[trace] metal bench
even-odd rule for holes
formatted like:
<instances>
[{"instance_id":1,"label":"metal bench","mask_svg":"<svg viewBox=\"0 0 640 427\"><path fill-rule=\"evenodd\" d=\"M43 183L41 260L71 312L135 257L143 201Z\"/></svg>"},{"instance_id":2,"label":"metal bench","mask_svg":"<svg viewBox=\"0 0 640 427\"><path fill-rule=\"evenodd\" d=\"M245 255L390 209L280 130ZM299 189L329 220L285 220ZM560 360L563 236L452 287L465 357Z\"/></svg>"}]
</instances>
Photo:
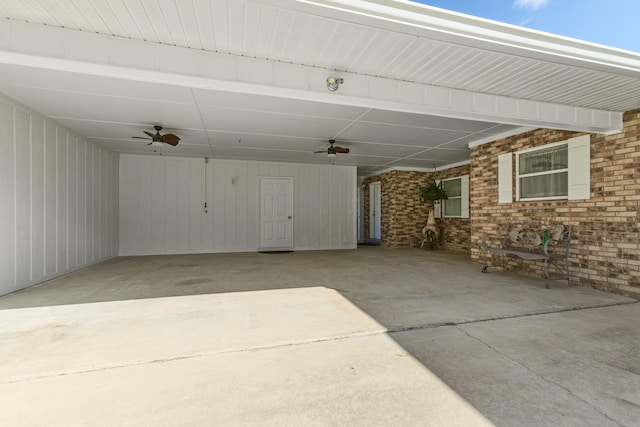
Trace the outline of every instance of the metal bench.
<instances>
[{"instance_id":1,"label":"metal bench","mask_svg":"<svg viewBox=\"0 0 640 427\"><path fill-rule=\"evenodd\" d=\"M482 247L483 273L487 273L489 266L487 260L487 254L516 256L528 260L543 260L546 280L546 288L550 288L549 264L553 265L563 276L560 280L565 279L569 284L568 265L568 258L571 235L571 226L561 224L539 229L509 225L506 235L498 235L485 233L482 238ZM558 263L565 264L558 267Z\"/></svg>"}]
</instances>

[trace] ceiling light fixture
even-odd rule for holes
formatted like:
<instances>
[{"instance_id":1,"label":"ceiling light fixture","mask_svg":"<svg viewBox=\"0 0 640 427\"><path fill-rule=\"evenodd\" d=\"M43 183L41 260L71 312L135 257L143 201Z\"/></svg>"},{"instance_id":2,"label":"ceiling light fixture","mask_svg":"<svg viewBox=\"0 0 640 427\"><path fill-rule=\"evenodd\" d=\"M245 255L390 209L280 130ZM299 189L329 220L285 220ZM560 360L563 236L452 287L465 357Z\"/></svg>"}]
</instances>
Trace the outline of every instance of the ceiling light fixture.
<instances>
[{"instance_id":1,"label":"ceiling light fixture","mask_svg":"<svg viewBox=\"0 0 640 427\"><path fill-rule=\"evenodd\" d=\"M344 80L342 78L328 77L326 82L327 86L327 88L331 91L337 91L339 87L340 84L343 84Z\"/></svg>"}]
</instances>

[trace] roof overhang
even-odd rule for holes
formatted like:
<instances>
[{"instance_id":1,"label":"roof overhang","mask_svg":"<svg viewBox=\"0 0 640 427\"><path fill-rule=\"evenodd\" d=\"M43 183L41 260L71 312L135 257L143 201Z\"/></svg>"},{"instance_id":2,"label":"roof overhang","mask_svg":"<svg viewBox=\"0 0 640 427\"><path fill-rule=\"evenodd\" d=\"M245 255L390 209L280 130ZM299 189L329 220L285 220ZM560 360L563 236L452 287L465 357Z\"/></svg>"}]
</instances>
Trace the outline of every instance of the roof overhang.
<instances>
[{"instance_id":1,"label":"roof overhang","mask_svg":"<svg viewBox=\"0 0 640 427\"><path fill-rule=\"evenodd\" d=\"M339 93L327 92L325 81L330 72L326 69L265 59L252 58L158 44L150 48L145 42L59 28L12 21L3 27L6 35L0 43L0 63L178 86L280 97L394 111L501 123L528 127L532 126L609 134L619 132L622 127L622 112L609 111L498 95L342 71L336 73L347 82ZM35 28L46 43L34 43L30 36ZM96 55L96 52L108 52L108 55Z\"/></svg>"},{"instance_id":2,"label":"roof overhang","mask_svg":"<svg viewBox=\"0 0 640 427\"><path fill-rule=\"evenodd\" d=\"M276 159L288 152L290 161L318 161L303 154L314 151L308 145L340 137L365 153L351 163L373 170L396 167L440 167L464 161L466 147L537 127L607 134L621 132L623 111L640 108L640 58L638 54L486 20L401 0L202 0L128 4L99 0L77 5L78 10L64 10L21 0L12 0L0 6L0 46L0 68L10 77L0 84L0 90L95 141L121 152L137 152L123 134L143 127L168 115L169 111L137 117L126 104L155 105L165 102L168 108L184 107L184 114L199 116L199 120L175 120L172 127L191 137L181 142L182 155L256 159L273 152ZM126 97L127 82L146 83L145 99ZM29 73L31 80L20 76L22 69L55 71L65 82L47 81L44 73ZM71 108L79 97L88 104L103 104L93 115ZM285 130L287 119L311 123L311 131ZM336 93L327 90L326 77L342 77L345 82ZM249 115L265 128L243 126L242 115ZM221 112L233 125L207 119L212 112ZM86 87L89 81L114 88L113 93ZM86 83L82 89L73 89L73 75ZM272 111L265 99L272 99L280 110ZM250 137L246 146L230 145ZM58 96L57 107L45 97ZM268 129L275 119L281 130ZM110 118L100 117L107 107ZM366 130L371 125L382 132Z\"/></svg>"}]
</instances>

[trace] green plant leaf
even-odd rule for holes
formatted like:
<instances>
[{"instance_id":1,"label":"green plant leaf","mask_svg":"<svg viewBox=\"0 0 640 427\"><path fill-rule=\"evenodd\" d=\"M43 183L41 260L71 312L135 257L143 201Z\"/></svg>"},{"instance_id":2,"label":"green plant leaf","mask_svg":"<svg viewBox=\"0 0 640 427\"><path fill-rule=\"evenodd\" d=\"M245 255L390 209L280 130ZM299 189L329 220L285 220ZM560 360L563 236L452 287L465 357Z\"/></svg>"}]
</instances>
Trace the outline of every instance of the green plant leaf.
<instances>
[{"instance_id":1,"label":"green plant leaf","mask_svg":"<svg viewBox=\"0 0 640 427\"><path fill-rule=\"evenodd\" d=\"M448 199L446 192L443 187L442 180L439 184L434 181L436 180L430 180L425 186L420 188L419 192L420 198L420 202L423 203L432 202L436 200L444 200Z\"/></svg>"}]
</instances>

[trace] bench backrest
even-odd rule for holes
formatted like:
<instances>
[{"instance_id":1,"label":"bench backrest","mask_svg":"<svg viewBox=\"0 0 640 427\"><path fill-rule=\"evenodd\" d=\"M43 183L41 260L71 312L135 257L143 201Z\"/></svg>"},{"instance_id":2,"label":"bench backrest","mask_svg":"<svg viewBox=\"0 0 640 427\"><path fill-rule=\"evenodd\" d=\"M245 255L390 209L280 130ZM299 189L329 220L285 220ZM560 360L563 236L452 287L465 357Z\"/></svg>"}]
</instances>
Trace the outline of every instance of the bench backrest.
<instances>
[{"instance_id":1,"label":"bench backrest","mask_svg":"<svg viewBox=\"0 0 640 427\"><path fill-rule=\"evenodd\" d=\"M568 253L571 235L571 226L560 224L542 227L525 227L510 224L503 240L503 247L518 250L523 250L531 252L543 252L546 244L547 252L562 256L566 258Z\"/></svg>"}]
</instances>

